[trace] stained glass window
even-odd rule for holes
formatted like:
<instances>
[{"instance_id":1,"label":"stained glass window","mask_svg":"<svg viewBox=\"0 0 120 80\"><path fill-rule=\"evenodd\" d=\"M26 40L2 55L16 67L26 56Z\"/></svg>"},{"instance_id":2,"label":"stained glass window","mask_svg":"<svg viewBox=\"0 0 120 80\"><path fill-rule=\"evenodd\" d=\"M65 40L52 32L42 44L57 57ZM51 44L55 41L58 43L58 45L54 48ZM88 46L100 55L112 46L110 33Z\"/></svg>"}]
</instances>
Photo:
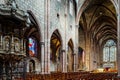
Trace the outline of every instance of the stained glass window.
<instances>
[{"instance_id":1,"label":"stained glass window","mask_svg":"<svg viewBox=\"0 0 120 80\"><path fill-rule=\"evenodd\" d=\"M37 44L35 39L31 38L29 38L29 55L32 56L32 57L37 55Z\"/></svg>"},{"instance_id":2,"label":"stained glass window","mask_svg":"<svg viewBox=\"0 0 120 80\"><path fill-rule=\"evenodd\" d=\"M104 46L103 51L103 62L105 62L105 64L110 63L108 64L113 63L116 61L116 43L112 40L108 40Z\"/></svg>"}]
</instances>

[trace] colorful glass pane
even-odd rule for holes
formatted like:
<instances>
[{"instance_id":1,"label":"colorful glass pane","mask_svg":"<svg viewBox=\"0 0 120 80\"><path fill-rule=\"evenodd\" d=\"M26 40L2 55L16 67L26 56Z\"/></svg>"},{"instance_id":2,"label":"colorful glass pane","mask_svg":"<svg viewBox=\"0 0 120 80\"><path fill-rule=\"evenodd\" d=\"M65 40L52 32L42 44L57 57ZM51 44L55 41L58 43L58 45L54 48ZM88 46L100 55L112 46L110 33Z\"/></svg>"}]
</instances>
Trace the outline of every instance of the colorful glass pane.
<instances>
[{"instance_id":1,"label":"colorful glass pane","mask_svg":"<svg viewBox=\"0 0 120 80\"><path fill-rule=\"evenodd\" d=\"M36 56L37 52L37 47L35 39L29 38L29 55L32 56Z\"/></svg>"}]
</instances>

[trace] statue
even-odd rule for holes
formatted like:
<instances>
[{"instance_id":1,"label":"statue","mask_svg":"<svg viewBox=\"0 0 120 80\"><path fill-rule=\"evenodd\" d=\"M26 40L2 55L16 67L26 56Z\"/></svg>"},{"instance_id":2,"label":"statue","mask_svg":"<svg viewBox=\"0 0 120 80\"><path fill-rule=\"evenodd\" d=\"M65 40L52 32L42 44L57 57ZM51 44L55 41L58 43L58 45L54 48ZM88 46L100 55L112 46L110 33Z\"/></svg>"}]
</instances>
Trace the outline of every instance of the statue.
<instances>
[{"instance_id":1,"label":"statue","mask_svg":"<svg viewBox=\"0 0 120 80\"><path fill-rule=\"evenodd\" d=\"M18 8L16 3L15 0L5 0L5 3L10 6L11 6L12 10L12 11L16 11L17 7Z\"/></svg>"},{"instance_id":2,"label":"statue","mask_svg":"<svg viewBox=\"0 0 120 80\"><path fill-rule=\"evenodd\" d=\"M18 41L16 41L15 44L15 51L18 52L20 51L20 45Z\"/></svg>"},{"instance_id":3,"label":"statue","mask_svg":"<svg viewBox=\"0 0 120 80\"><path fill-rule=\"evenodd\" d=\"M13 48L15 52L19 52L20 50L20 42L19 38L15 37L14 36L13 43L14 44Z\"/></svg>"},{"instance_id":4,"label":"statue","mask_svg":"<svg viewBox=\"0 0 120 80\"><path fill-rule=\"evenodd\" d=\"M8 51L9 51L9 47L10 43L9 45L9 39L7 37L5 40L5 50Z\"/></svg>"}]
</instances>

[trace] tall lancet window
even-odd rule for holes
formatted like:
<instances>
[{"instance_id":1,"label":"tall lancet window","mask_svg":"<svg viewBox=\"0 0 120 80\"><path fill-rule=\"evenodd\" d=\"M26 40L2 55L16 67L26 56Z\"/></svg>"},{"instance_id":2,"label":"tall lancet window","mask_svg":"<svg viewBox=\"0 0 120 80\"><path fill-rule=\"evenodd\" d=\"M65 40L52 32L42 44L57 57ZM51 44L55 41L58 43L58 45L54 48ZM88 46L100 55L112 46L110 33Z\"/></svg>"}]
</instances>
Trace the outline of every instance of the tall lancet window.
<instances>
[{"instance_id":1,"label":"tall lancet window","mask_svg":"<svg viewBox=\"0 0 120 80\"><path fill-rule=\"evenodd\" d=\"M103 51L103 64L104 62L103 66L106 67L115 67L116 57L116 43L112 40L108 40L104 46Z\"/></svg>"},{"instance_id":2,"label":"tall lancet window","mask_svg":"<svg viewBox=\"0 0 120 80\"><path fill-rule=\"evenodd\" d=\"M37 43L35 39L33 38L29 38L29 56L30 56L32 57L37 56Z\"/></svg>"}]
</instances>

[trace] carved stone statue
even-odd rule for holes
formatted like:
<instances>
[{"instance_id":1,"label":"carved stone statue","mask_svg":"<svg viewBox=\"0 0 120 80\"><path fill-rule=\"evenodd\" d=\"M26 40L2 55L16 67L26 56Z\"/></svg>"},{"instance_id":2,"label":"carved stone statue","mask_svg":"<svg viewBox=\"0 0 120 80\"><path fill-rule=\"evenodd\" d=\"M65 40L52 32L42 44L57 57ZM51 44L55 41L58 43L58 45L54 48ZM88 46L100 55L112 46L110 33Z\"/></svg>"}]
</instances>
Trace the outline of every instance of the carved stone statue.
<instances>
[{"instance_id":1,"label":"carved stone statue","mask_svg":"<svg viewBox=\"0 0 120 80\"><path fill-rule=\"evenodd\" d=\"M10 46L9 42L9 38L6 38L5 41L5 50L8 51L9 49L9 44Z\"/></svg>"},{"instance_id":2,"label":"carved stone statue","mask_svg":"<svg viewBox=\"0 0 120 80\"><path fill-rule=\"evenodd\" d=\"M17 37L14 41L14 44L15 48L14 48L16 52L19 52L20 50L20 43L18 38Z\"/></svg>"},{"instance_id":3,"label":"carved stone statue","mask_svg":"<svg viewBox=\"0 0 120 80\"><path fill-rule=\"evenodd\" d=\"M17 7L17 5L15 1L16 0L5 0L5 2L6 4L11 6L13 8L11 9L15 11Z\"/></svg>"},{"instance_id":4,"label":"carved stone statue","mask_svg":"<svg viewBox=\"0 0 120 80\"><path fill-rule=\"evenodd\" d=\"M15 44L15 51L18 52L20 51L20 45L18 41L16 41Z\"/></svg>"}]
</instances>

